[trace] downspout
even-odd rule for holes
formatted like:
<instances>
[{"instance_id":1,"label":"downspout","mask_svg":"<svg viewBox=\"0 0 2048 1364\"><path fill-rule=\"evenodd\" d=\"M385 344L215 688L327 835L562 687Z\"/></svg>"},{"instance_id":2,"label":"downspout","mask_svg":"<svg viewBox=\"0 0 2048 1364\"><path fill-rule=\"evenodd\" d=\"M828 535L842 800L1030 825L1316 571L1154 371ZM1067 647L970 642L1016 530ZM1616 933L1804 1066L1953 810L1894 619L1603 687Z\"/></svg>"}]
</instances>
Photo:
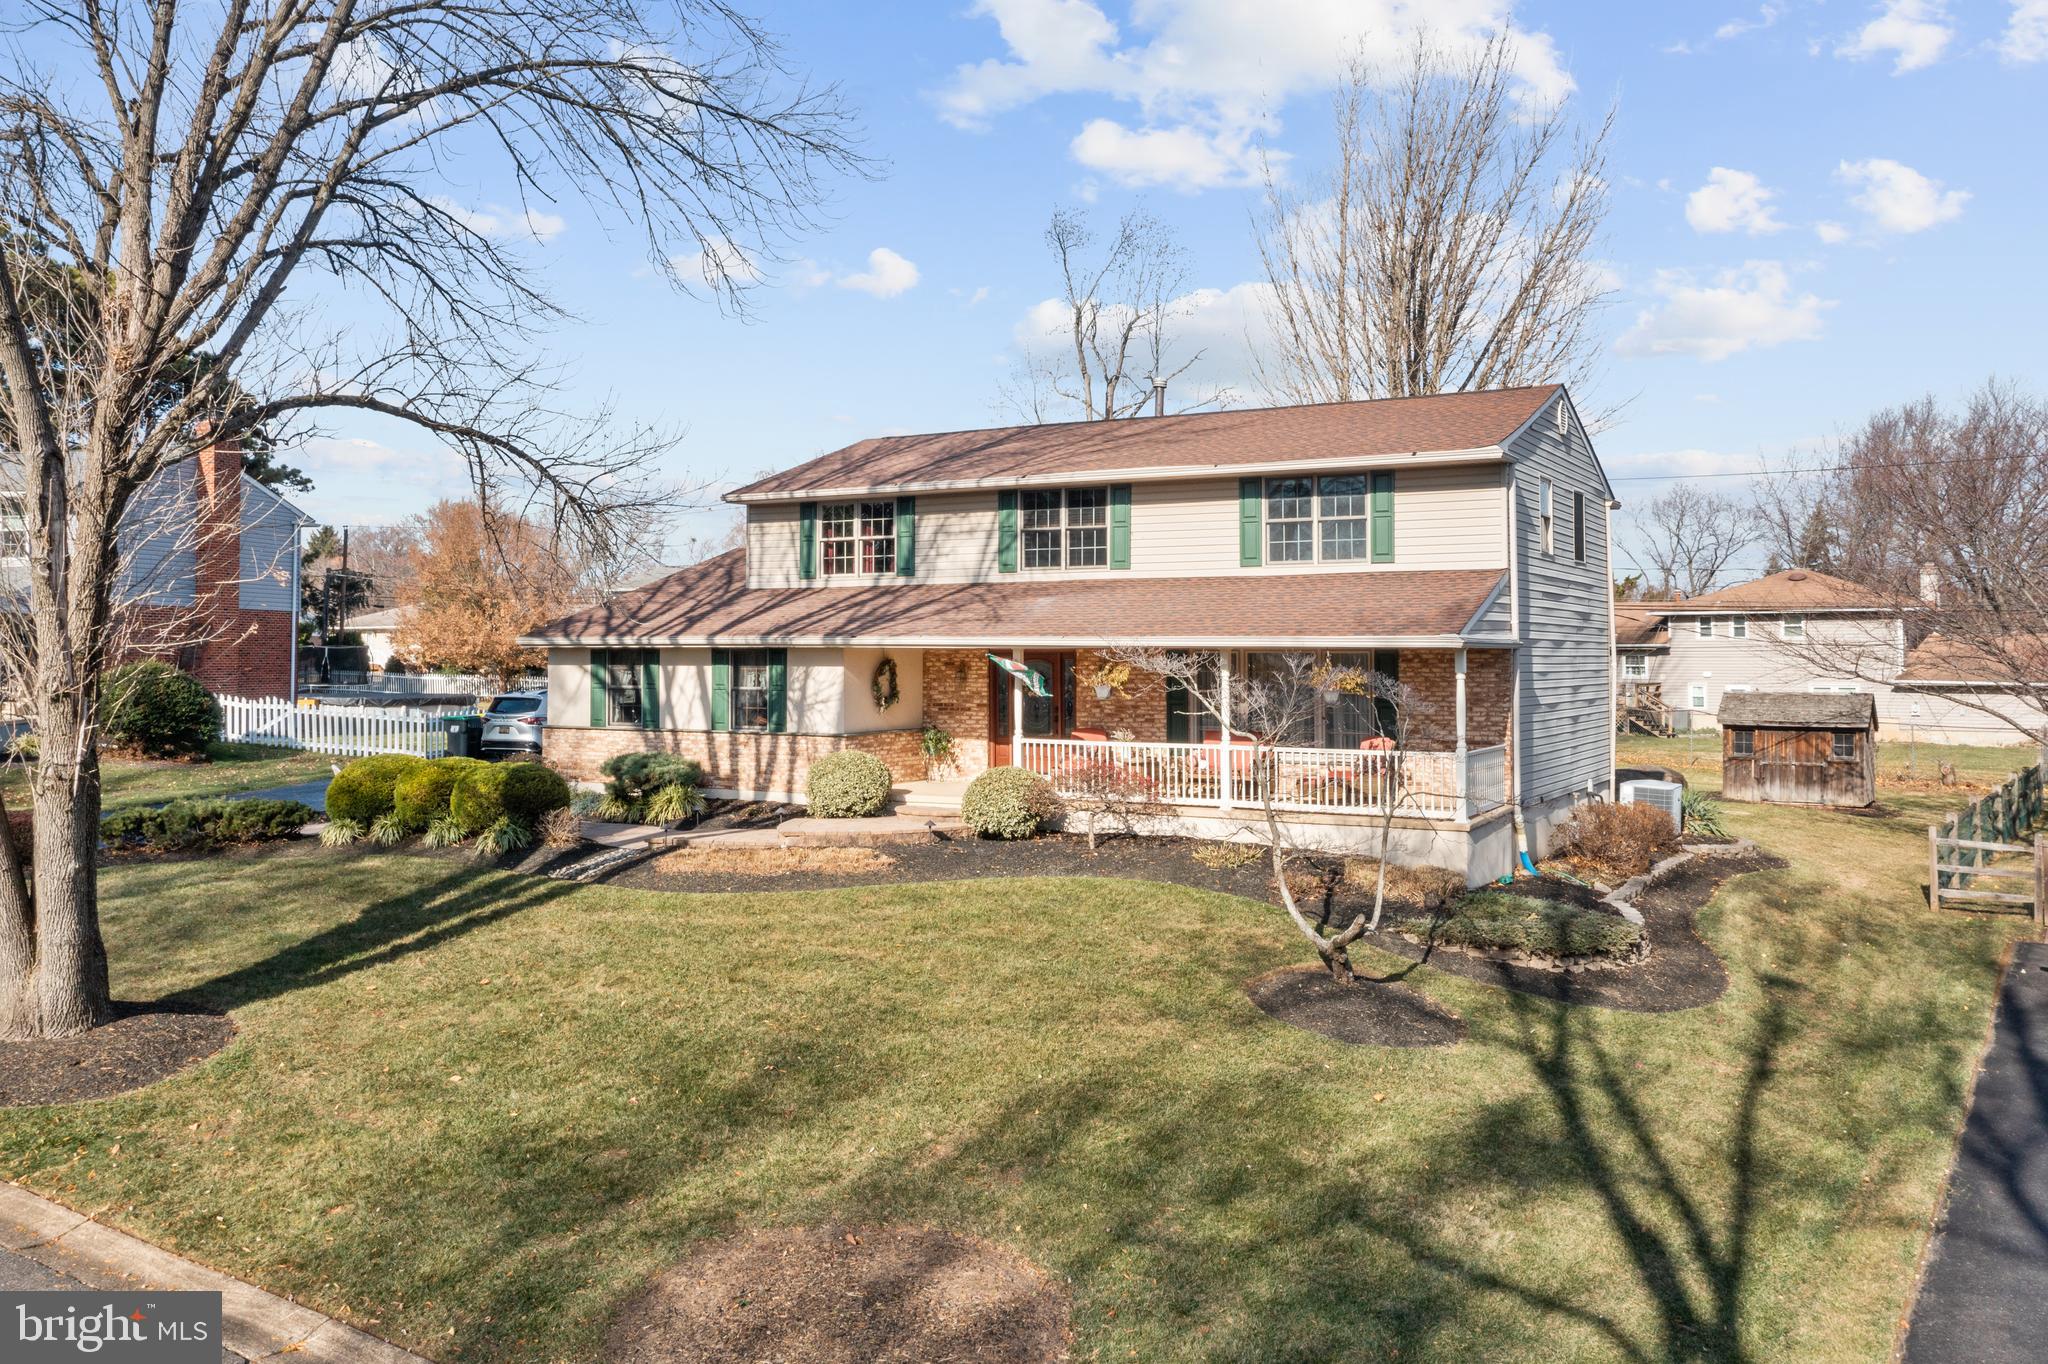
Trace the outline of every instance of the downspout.
<instances>
[{"instance_id":1,"label":"downspout","mask_svg":"<svg viewBox=\"0 0 2048 1364\"><path fill-rule=\"evenodd\" d=\"M1523 675L1529 659L1520 598L1519 484L1510 464L1502 473L1505 498L1511 617L1516 644L1516 654L1510 698L1509 798L1518 863L1529 865L1528 841L1521 798L1524 770L1522 713L1521 702Z\"/></svg>"},{"instance_id":2,"label":"downspout","mask_svg":"<svg viewBox=\"0 0 2048 1364\"><path fill-rule=\"evenodd\" d=\"M288 646L288 693L285 699L295 706L298 698L297 660L300 619L302 608L301 595L301 540L304 524L294 519L292 541Z\"/></svg>"}]
</instances>

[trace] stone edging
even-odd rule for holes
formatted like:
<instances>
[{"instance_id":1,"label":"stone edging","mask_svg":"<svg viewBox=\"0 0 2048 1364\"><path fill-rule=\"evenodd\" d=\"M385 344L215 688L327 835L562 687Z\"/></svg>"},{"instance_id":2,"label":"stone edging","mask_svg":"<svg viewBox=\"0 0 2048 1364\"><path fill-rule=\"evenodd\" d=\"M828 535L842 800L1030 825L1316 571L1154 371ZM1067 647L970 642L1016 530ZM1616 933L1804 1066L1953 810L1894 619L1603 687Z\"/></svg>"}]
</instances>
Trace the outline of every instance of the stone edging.
<instances>
[{"instance_id":1,"label":"stone edging","mask_svg":"<svg viewBox=\"0 0 2048 1364\"><path fill-rule=\"evenodd\" d=\"M0 1246L100 1291L132 1291L145 1288L221 1292L223 1307L223 1345L257 1364L428 1364L432 1362L316 1311L142 1241L11 1183L0 1181Z\"/></svg>"},{"instance_id":2,"label":"stone edging","mask_svg":"<svg viewBox=\"0 0 2048 1364\"><path fill-rule=\"evenodd\" d=\"M1738 839L1730 844L1681 844L1681 852L1652 866L1647 872L1630 879L1617 888L1605 894L1604 901L1625 919L1641 927L1645 920L1633 902L1665 874L1703 854L1715 852L1739 853L1757 847L1752 840Z\"/></svg>"}]
</instances>

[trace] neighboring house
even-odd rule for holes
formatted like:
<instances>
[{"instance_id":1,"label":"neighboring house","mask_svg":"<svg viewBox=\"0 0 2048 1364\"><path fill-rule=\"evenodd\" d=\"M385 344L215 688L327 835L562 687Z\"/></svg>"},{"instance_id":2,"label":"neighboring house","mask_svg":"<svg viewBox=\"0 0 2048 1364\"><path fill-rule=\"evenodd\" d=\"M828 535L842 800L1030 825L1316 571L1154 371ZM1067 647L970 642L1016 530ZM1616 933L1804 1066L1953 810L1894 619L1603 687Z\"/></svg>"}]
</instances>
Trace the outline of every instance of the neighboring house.
<instances>
[{"instance_id":1,"label":"neighboring house","mask_svg":"<svg viewBox=\"0 0 2048 1364\"><path fill-rule=\"evenodd\" d=\"M699 759L713 793L801 799L809 762L840 748L877 753L903 784L926 777L919 732L928 724L950 732L958 776L1009 763L1052 775L1094 762L1140 770L1171 814L1154 827L1215 835L1241 828L1256 803L1245 761L1151 676L1101 700L1088 680L1105 648L1131 643L1213 653L1222 674L1258 673L1284 652L1313 652L1398 675L1430 704L1399 754L1374 752L1371 706L1338 695L1279 762L1278 795L1297 839L1333 849L1373 847L1380 803L1395 791L1397 856L1461 869L1475 882L1509 870L1519 821L1539 854L1574 803L1610 793L1613 769L1609 484L1564 389L1550 386L1459 395L883 438L852 445L729 494L747 513L746 545L541 627L523 641L550 651L549 761L584 779L612 754L655 748ZM1041 701L990 660L993 653L1039 675L1050 695Z\"/></svg>"},{"instance_id":2,"label":"neighboring house","mask_svg":"<svg viewBox=\"0 0 2048 1364\"><path fill-rule=\"evenodd\" d=\"M158 474L138 493L121 526L117 618L121 653L129 657L160 657L188 671L216 694L288 698L296 692L296 628L299 600L299 536L312 519L244 472L240 444L217 442Z\"/></svg>"},{"instance_id":3,"label":"neighboring house","mask_svg":"<svg viewBox=\"0 0 2048 1364\"><path fill-rule=\"evenodd\" d=\"M1913 602L1814 571L1794 569L1680 601L1625 604L1618 608L1616 698L1624 717L1659 710L1672 728L1716 728L1726 697L1754 691L1867 694L1875 700L1880 736L1942 742L2003 744L2021 742L2022 736L1993 716L1917 688L1940 671L1935 655L1916 650L1911 674L1907 650ZM2015 713L2024 715L2028 701L2014 697ZM1982 685L1955 678L1952 686Z\"/></svg>"},{"instance_id":4,"label":"neighboring house","mask_svg":"<svg viewBox=\"0 0 2048 1364\"><path fill-rule=\"evenodd\" d=\"M1955 741L2010 743L2021 738L1984 711L1988 709L2025 725L2035 739L2048 748L2048 637L2006 638L1994 661L1973 645L1933 633L1909 652L1897 682L1910 687L1891 697L1897 725L1924 738L1935 732L1956 736ZM2022 670L2032 679L2031 685L2015 685L2013 675Z\"/></svg>"},{"instance_id":5,"label":"neighboring house","mask_svg":"<svg viewBox=\"0 0 2048 1364\"><path fill-rule=\"evenodd\" d=\"M402 618L402 608L392 607L364 612L349 618L341 626L342 631L356 633L367 651L369 668L382 671L395 653L395 636Z\"/></svg>"}]
</instances>

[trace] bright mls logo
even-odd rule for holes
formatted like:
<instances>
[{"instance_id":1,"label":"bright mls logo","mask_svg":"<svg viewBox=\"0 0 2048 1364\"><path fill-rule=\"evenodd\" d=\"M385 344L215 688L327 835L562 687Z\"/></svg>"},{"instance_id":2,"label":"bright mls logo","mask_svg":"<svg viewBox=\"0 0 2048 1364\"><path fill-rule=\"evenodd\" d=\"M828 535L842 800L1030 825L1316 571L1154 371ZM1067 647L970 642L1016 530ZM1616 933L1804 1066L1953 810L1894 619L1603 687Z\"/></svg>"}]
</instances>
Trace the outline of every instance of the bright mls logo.
<instances>
[{"instance_id":1,"label":"bright mls logo","mask_svg":"<svg viewBox=\"0 0 2048 1364\"><path fill-rule=\"evenodd\" d=\"M0 1292L0 1352L5 1364L40 1364L87 1359L106 1364L216 1364L220 1357L222 1300L219 1292L109 1293L77 1292Z\"/></svg>"}]
</instances>

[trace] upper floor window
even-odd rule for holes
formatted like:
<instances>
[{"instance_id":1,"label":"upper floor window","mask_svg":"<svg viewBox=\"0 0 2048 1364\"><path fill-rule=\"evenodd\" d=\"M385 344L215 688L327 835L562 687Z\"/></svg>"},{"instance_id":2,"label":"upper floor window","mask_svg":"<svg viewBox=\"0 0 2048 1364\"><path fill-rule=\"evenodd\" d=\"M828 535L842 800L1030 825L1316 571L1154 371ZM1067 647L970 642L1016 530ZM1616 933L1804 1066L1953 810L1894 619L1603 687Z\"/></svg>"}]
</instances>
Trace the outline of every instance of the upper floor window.
<instances>
[{"instance_id":1,"label":"upper floor window","mask_svg":"<svg viewBox=\"0 0 2048 1364\"><path fill-rule=\"evenodd\" d=\"M1748 623L1746 617L1737 616L1730 621L1729 630L1730 638L1742 639L1748 637Z\"/></svg>"},{"instance_id":2,"label":"upper floor window","mask_svg":"<svg viewBox=\"0 0 2048 1364\"><path fill-rule=\"evenodd\" d=\"M1574 557L1577 562L1583 563L1586 558L1585 513L1585 497L1583 492L1573 492L1573 537Z\"/></svg>"},{"instance_id":3,"label":"upper floor window","mask_svg":"<svg viewBox=\"0 0 2048 1364\"><path fill-rule=\"evenodd\" d=\"M1696 633L1699 638L1712 638L1714 634L1714 623L1712 617L1700 617L1696 622Z\"/></svg>"},{"instance_id":4,"label":"upper floor window","mask_svg":"<svg viewBox=\"0 0 2048 1364\"><path fill-rule=\"evenodd\" d=\"M1270 563L1365 560L1370 551L1368 481L1366 474L1315 477L1301 476L1271 478L1266 481L1267 558Z\"/></svg>"},{"instance_id":5,"label":"upper floor window","mask_svg":"<svg viewBox=\"0 0 2048 1364\"><path fill-rule=\"evenodd\" d=\"M1803 640L1806 636L1806 617L1802 615L1786 615L1780 619L1779 629L1781 638L1789 640Z\"/></svg>"},{"instance_id":6,"label":"upper floor window","mask_svg":"<svg viewBox=\"0 0 2048 1364\"><path fill-rule=\"evenodd\" d=\"M826 575L893 574L896 562L896 505L893 500L825 504L818 511L823 568Z\"/></svg>"},{"instance_id":7,"label":"upper floor window","mask_svg":"<svg viewBox=\"0 0 2048 1364\"><path fill-rule=\"evenodd\" d=\"M1550 479L1542 477L1539 481L1539 507L1540 529L1544 554L1555 554L1554 487Z\"/></svg>"},{"instance_id":8,"label":"upper floor window","mask_svg":"<svg viewBox=\"0 0 2048 1364\"><path fill-rule=\"evenodd\" d=\"M1018 496L1018 519L1024 569L1107 567L1109 560L1109 491L1106 487L1024 490Z\"/></svg>"}]
</instances>

